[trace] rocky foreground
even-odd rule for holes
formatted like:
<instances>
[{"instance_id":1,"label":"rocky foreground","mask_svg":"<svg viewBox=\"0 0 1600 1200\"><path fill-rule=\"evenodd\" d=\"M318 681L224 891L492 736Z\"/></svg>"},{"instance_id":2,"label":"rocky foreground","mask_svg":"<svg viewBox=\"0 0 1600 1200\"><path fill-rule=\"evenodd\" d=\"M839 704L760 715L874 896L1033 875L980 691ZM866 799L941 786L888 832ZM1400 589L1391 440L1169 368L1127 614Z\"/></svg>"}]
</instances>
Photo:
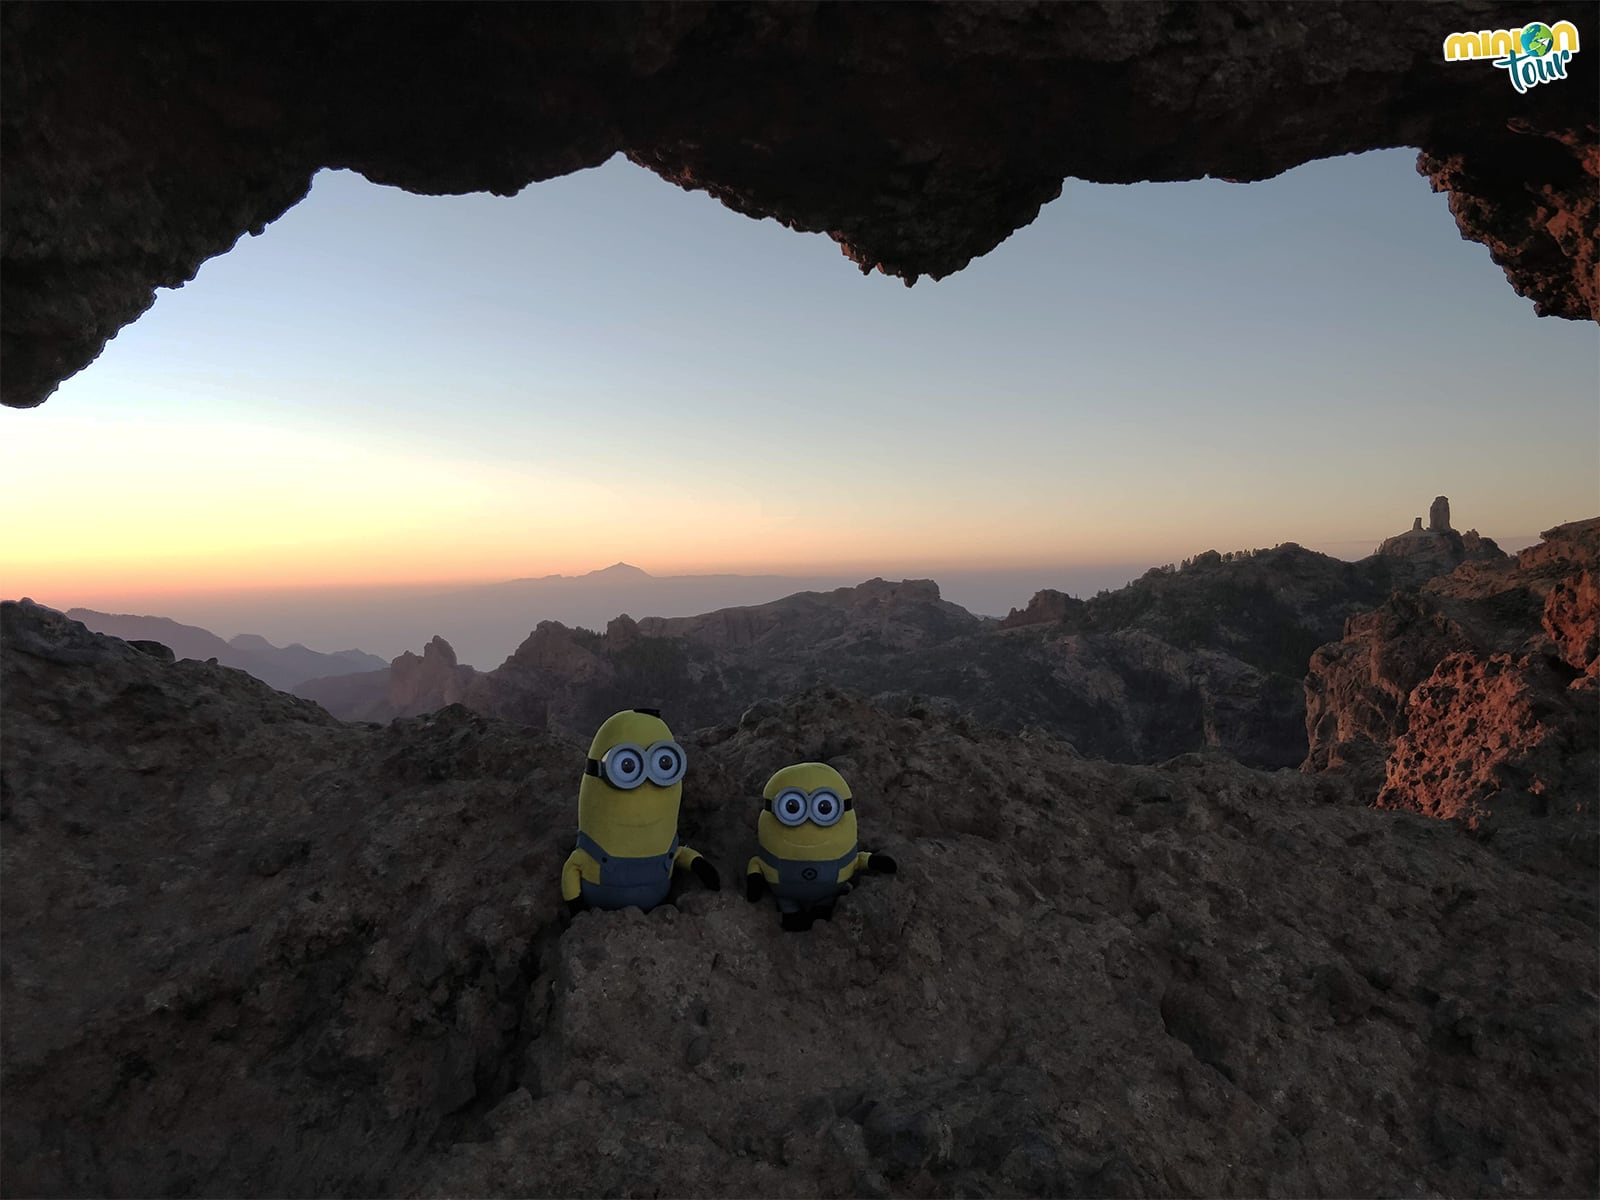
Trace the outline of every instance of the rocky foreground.
<instances>
[{"instance_id":1,"label":"rocky foreground","mask_svg":"<svg viewBox=\"0 0 1600 1200\"><path fill-rule=\"evenodd\" d=\"M383 727L346 725L239 672L135 648L35 605L3 605L5 751L0 808L4 918L3 1171L9 1195L110 1195L1593 1195L1598 1187L1596 873L1591 840L1554 855L1509 857L1461 822L1343 804L1336 780L1191 755L1151 768L1089 762L1054 737L992 733L902 697L874 703L826 689L754 706L740 721L681 735L692 755L681 830L734 880L754 840L755 794L775 767L807 758L832 761L855 786L864 840L900 860L899 876L869 878L810 934L783 934L771 909L689 884L675 906L556 920L558 867L570 844L583 745L453 708Z\"/></svg>"}]
</instances>

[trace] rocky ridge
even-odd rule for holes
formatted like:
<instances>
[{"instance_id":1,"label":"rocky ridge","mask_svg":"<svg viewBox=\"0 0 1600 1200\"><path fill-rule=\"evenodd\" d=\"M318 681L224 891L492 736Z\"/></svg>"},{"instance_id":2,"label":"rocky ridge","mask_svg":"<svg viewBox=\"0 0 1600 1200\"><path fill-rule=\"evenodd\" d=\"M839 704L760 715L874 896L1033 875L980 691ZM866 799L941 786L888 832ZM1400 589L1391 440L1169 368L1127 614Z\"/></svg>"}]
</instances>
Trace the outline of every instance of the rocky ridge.
<instances>
[{"instance_id":1,"label":"rocky ridge","mask_svg":"<svg viewBox=\"0 0 1600 1200\"><path fill-rule=\"evenodd\" d=\"M655 913L584 914L562 929L555 880L570 839L582 744L452 708L382 728L346 725L235 670L144 654L34 605L1 605L7 754L0 770L0 879L5 907L3 1169L15 1194L500 1195L1424 1194L1549 1196L1590 1194L1597 1183L1595 874L1514 863L1459 823L1342 805L1320 779L1190 755L1153 768L1092 763L1047 734L998 734L908 697L878 703L825 688L769 703L688 739L683 834L732 874L752 843L756 788L778 764L830 760L854 784L865 841L897 856L900 875L867 880L809 935L784 934L766 908L692 888Z\"/></svg>"},{"instance_id":2,"label":"rocky ridge","mask_svg":"<svg viewBox=\"0 0 1600 1200\"><path fill-rule=\"evenodd\" d=\"M1482 537L1475 529L1460 533L1451 527L1449 503L1447 497L1439 496L1430 505L1429 524L1425 530L1420 516L1415 519L1411 530L1383 540L1376 554L1393 562L1398 581L1417 586L1438 575L1447 574L1465 561L1498 561L1506 556L1492 539Z\"/></svg>"},{"instance_id":3,"label":"rocky ridge","mask_svg":"<svg viewBox=\"0 0 1600 1200\"><path fill-rule=\"evenodd\" d=\"M167 646L177 658L191 658L202 661L214 658L222 665L244 670L274 687L287 690L305 681L371 671L384 661L359 649L321 653L297 643L282 648L257 635L241 634L226 640L201 627L184 624L163 617L105 613L81 608L68 609L66 614L94 631L131 641L152 641Z\"/></svg>"},{"instance_id":4,"label":"rocky ridge","mask_svg":"<svg viewBox=\"0 0 1600 1200\"><path fill-rule=\"evenodd\" d=\"M919 650L983 628L984 620L943 599L934 580L887 581L877 577L855 587L837 589L828 593L802 593L763 605L728 609L693 617L643 619L635 626L640 637L679 638L716 650L752 650L769 654L803 649L820 653L854 653L864 643L891 651Z\"/></svg>"},{"instance_id":5,"label":"rocky ridge","mask_svg":"<svg viewBox=\"0 0 1600 1200\"><path fill-rule=\"evenodd\" d=\"M314 682L295 689L346 719L383 720L456 701L489 715L581 736L617 708L636 703L670 706L687 726L730 720L753 702L823 683L871 693L914 692L941 699L1000 729L1042 728L1070 740L1088 755L1146 763L1204 747L1225 748L1253 765L1296 766L1306 755L1301 681L1310 651L1338 634L1348 616L1380 602L1394 577L1386 559L1349 564L1289 544L1248 555L1200 554L1180 571L1154 570L1128 587L1083 601L1042 592L1025 611L993 623L942 600L933 581L872 582L685 618L616 618L602 634L544 621L500 668L417 695L399 693L393 673Z\"/></svg>"}]
</instances>

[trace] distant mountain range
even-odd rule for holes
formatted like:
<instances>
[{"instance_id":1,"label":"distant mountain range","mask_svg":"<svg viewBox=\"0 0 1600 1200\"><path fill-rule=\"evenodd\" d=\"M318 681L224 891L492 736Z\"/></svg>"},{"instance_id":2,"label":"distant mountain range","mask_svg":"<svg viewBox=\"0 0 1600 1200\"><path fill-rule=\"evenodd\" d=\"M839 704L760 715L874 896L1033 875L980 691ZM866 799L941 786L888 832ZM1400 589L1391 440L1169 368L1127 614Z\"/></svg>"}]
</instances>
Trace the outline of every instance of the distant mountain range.
<instances>
[{"instance_id":1,"label":"distant mountain range","mask_svg":"<svg viewBox=\"0 0 1600 1200\"><path fill-rule=\"evenodd\" d=\"M259 590L237 594L186 597L170 610L149 598L118 600L116 611L156 612L207 629L257 630L278 643L297 642L313 646L358 646L389 659L442 635L463 663L485 671L500 665L543 619L573 627L601 629L616 615L686 617L726 608L759 605L805 591L826 592L883 572L818 575L653 575L630 564L620 563L581 575L531 577L474 585L378 585ZM1042 569L972 569L937 573L943 594L972 612L1000 616L1043 586L1084 594L1120 586L1139 575L1147 561ZM66 595L53 605L63 610L83 600ZM86 605L104 610L111 604Z\"/></svg>"},{"instance_id":2,"label":"distant mountain range","mask_svg":"<svg viewBox=\"0 0 1600 1200\"><path fill-rule=\"evenodd\" d=\"M345 720L385 722L459 703L484 714L582 737L616 708L658 704L685 730L733 720L753 705L819 684L902 698L907 706L933 704L1001 729L1043 728L1099 758L1151 762L1205 747L1225 749L1252 766L1295 766L1307 757L1305 676L1314 650L1339 638L1351 618L1466 561L1494 563L1506 558L1492 540L1449 528L1448 501L1439 497L1430 524L1385 541L1379 553L1352 564L1287 542L1268 551L1205 552L1084 600L1048 587L1003 619L977 615L945 598L933 580L884 581L802 590L753 604L720 605L693 615L635 617L619 606L599 630L556 618L566 605L593 609L609 597L727 595L730 587L762 592L784 577L694 576L656 578L624 562L576 578L549 576L424 596L434 629L468 629L481 647L519 627L514 651L493 670L477 670L438 632L388 662L357 650L326 655L244 634L225 643L203 629L160 618L115 617L79 609L70 614L99 632L165 643L183 658L214 658L313 701ZM387 604L364 609L371 621L394 615Z\"/></svg>"},{"instance_id":3,"label":"distant mountain range","mask_svg":"<svg viewBox=\"0 0 1600 1200\"><path fill-rule=\"evenodd\" d=\"M627 563L619 561L611 566L590 571L581 576L567 576L559 574L550 574L540 577L525 577L506 581L506 585L523 585L533 583L574 582L580 580L595 582L639 582L658 578L642 569ZM722 578L718 576L689 576L677 578Z\"/></svg>"},{"instance_id":4,"label":"distant mountain range","mask_svg":"<svg viewBox=\"0 0 1600 1200\"><path fill-rule=\"evenodd\" d=\"M977 616L944 599L933 580L873 581L825 592L800 592L766 604L723 608L691 617L615 617L601 633L543 620L500 667L485 673L462 665L445 639L433 638L421 655L403 654L387 670L307 682L294 690L347 720L385 721L459 703L485 714L583 736L617 708L658 704L684 729L733 720L752 705L820 684L901 696L905 705L932 704L1002 729L1042 728L1071 740L1083 753L1124 761L1154 761L1209 746L1227 749L1249 764L1295 766L1307 755L1302 678L1313 649L1340 636L1347 618L1379 604L1397 582L1397 563L1382 555L1352 564L1288 544L1272 550L1227 556L1211 552L1084 601L1047 589L1003 620Z\"/></svg>"},{"instance_id":5,"label":"distant mountain range","mask_svg":"<svg viewBox=\"0 0 1600 1200\"><path fill-rule=\"evenodd\" d=\"M354 649L322 654L297 643L279 648L258 635L240 634L226 641L208 630L162 617L104 613L76 607L65 614L92 630L129 641L155 641L171 648L176 658L202 661L215 658L219 664L242 670L285 692L310 679L387 668L389 664L382 658Z\"/></svg>"},{"instance_id":6,"label":"distant mountain range","mask_svg":"<svg viewBox=\"0 0 1600 1200\"><path fill-rule=\"evenodd\" d=\"M352 645L378 651L384 662L408 649L419 648L437 634L448 639L462 662L487 670L503 662L541 620L556 620L571 626L599 627L618 613L688 615L728 606L760 603L802 590L827 589L858 582L861 577L700 575L656 577L632 565L620 564L581 575L517 579L478 585L378 585L262 590L224 597L186 598L180 610L166 614L196 627L262 630L279 642L293 641L315 646ZM1008 594L1027 596L1026 583ZM75 599L63 596L62 611ZM144 603L139 611L161 611Z\"/></svg>"},{"instance_id":7,"label":"distant mountain range","mask_svg":"<svg viewBox=\"0 0 1600 1200\"><path fill-rule=\"evenodd\" d=\"M430 598L428 635L445 634L463 661L484 669L503 663L540 621L553 620L569 626L597 628L617 615L679 614L686 616L726 608L760 604L800 592L829 590L858 583L861 577L749 575L728 574L655 576L631 564L621 562L581 575L518 579L436 594ZM443 613L449 615L455 635L437 623Z\"/></svg>"}]
</instances>

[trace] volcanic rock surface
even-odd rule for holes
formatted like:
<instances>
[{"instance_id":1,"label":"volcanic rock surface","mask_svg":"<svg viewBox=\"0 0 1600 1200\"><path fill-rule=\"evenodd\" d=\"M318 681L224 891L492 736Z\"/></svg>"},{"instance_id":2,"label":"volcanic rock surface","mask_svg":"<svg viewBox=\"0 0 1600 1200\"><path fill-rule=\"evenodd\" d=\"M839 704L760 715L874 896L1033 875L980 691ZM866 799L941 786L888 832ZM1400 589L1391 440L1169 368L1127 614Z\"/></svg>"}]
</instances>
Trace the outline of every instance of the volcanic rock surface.
<instances>
[{"instance_id":1,"label":"volcanic rock surface","mask_svg":"<svg viewBox=\"0 0 1600 1200\"><path fill-rule=\"evenodd\" d=\"M1375 611L1350 619L1343 640L1317 649L1306 680L1309 752L1304 769L1346 774L1360 796L1382 805L1463 819L1486 832L1517 832L1529 822L1561 824L1577 843L1591 844L1596 820L1596 785L1600 778L1600 732L1596 725L1600 599L1593 570L1600 557L1600 517L1547 530L1541 543L1511 559L1470 562L1412 592L1397 593Z\"/></svg>"},{"instance_id":2,"label":"volcanic rock surface","mask_svg":"<svg viewBox=\"0 0 1600 1200\"><path fill-rule=\"evenodd\" d=\"M41 4L12 1L0 8L0 126L7 184L0 194L0 401L35 406L153 302L155 287L178 287L247 232L256 234L305 195L318 168L339 166L418 193L515 192L528 184L599 164L619 152L685 188L705 190L733 209L832 237L856 264L914 279L957 271L1032 220L1068 176L1099 181L1267 178L1310 159L1393 146L1419 147L1419 169L1444 191L1464 236L1482 242L1540 314L1600 318L1597 245L1596 9L1584 4L1562 13L1580 32L1567 77L1522 96L1487 62L1444 62L1442 40L1453 31L1519 27L1552 15L1526 6L1392 3L1287 6L1264 3L842 5L838 4L208 5Z\"/></svg>"},{"instance_id":3,"label":"volcanic rock surface","mask_svg":"<svg viewBox=\"0 0 1600 1200\"><path fill-rule=\"evenodd\" d=\"M690 754L681 831L733 879L752 846L757 790L778 765L829 760L853 783L865 845L894 854L900 874L866 879L810 934L784 934L771 907L687 884L675 905L558 920L557 872L571 841L582 745L452 708L382 728L346 725L237 671L148 655L36 606L5 603L0 866L5 915L1 1145L7 1193L19 1195L1404 1195L1589 1196L1597 1185L1595 872L1515 865L1461 823L1337 804L1318 778L1190 755L1154 768L1091 763L1052 736L996 734L911 701L890 708L826 688L756 707L737 722L680 734Z\"/></svg>"}]
</instances>

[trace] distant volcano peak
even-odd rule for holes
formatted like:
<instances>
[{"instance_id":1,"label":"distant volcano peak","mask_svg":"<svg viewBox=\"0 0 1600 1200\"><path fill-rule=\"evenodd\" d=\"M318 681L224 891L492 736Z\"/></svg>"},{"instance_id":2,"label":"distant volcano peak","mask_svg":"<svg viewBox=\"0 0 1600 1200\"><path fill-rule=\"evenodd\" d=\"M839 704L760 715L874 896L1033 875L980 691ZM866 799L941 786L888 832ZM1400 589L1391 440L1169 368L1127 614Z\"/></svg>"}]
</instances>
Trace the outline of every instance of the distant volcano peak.
<instances>
[{"instance_id":1,"label":"distant volcano peak","mask_svg":"<svg viewBox=\"0 0 1600 1200\"><path fill-rule=\"evenodd\" d=\"M610 579L625 578L633 578L638 579L651 578L648 572L629 564L620 561L605 568L589 572L582 578L606 578Z\"/></svg>"}]
</instances>

